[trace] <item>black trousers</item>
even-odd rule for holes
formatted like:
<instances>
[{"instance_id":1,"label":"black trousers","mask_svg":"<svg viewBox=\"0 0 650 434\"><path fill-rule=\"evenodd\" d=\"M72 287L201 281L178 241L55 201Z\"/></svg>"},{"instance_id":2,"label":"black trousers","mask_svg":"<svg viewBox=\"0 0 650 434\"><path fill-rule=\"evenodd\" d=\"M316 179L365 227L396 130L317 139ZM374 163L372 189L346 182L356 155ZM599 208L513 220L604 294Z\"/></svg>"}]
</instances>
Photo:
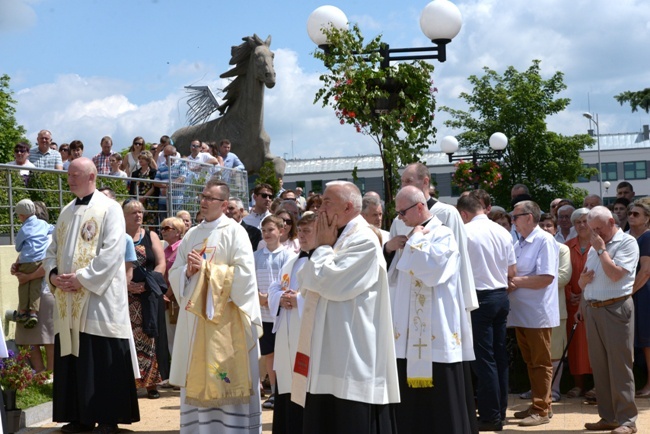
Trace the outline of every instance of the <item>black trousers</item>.
<instances>
[{"instance_id":1,"label":"black trousers","mask_svg":"<svg viewBox=\"0 0 650 434\"><path fill-rule=\"evenodd\" d=\"M57 422L77 422L88 425L97 424L129 424L140 420L137 396L128 339L109 338L82 333L80 337L79 358L71 355L61 357L59 334L55 336L53 400L53 420Z\"/></svg>"}]
</instances>

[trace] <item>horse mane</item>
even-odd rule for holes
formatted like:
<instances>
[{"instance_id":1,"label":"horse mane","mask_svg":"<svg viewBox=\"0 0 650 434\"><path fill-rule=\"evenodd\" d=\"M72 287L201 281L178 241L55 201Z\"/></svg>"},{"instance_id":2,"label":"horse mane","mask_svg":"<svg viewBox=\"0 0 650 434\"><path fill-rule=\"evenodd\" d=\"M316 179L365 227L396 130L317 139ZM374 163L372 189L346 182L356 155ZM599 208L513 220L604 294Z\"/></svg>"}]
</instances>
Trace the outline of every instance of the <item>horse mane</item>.
<instances>
[{"instance_id":1,"label":"horse mane","mask_svg":"<svg viewBox=\"0 0 650 434\"><path fill-rule=\"evenodd\" d=\"M228 65L235 65L235 67L221 74L219 78L224 78L237 77L224 88L225 95L223 99L224 102L217 108L222 115L226 112L228 108L232 106L240 94L247 71L251 53L257 46L266 45L270 45L270 37L264 42L258 35L254 34L253 36L248 36L241 38L244 42L240 45L231 47L231 58Z\"/></svg>"}]
</instances>

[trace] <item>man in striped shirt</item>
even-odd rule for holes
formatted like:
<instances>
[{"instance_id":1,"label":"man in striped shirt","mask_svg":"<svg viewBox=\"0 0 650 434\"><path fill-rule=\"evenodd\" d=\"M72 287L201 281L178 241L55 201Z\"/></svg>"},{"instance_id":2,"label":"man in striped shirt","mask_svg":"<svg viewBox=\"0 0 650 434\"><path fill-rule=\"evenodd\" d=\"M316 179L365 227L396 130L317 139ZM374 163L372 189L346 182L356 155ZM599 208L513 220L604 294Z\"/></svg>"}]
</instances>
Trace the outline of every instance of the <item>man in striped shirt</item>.
<instances>
[{"instance_id":1,"label":"man in striped shirt","mask_svg":"<svg viewBox=\"0 0 650 434\"><path fill-rule=\"evenodd\" d=\"M583 298L580 311L576 314L576 319L585 321L590 360L593 371L599 415L601 419L597 422L584 424L587 430L610 430L616 434L637 433L636 422L638 412L635 402L635 385L633 373L634 307L632 296L636 267L639 260L639 248L635 239L618 228L611 212L606 207L598 206L592 209L587 216L587 223L592 231L591 246L585 267L580 276L579 284L583 291Z\"/></svg>"}]
</instances>

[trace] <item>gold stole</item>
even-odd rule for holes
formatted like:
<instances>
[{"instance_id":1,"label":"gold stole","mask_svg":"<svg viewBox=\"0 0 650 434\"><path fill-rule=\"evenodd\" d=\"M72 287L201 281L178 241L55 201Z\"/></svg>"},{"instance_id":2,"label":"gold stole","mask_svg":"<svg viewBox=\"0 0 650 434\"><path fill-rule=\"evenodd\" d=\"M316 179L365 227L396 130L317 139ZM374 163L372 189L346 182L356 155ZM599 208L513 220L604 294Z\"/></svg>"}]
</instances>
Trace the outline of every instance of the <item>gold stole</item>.
<instances>
[{"instance_id":1,"label":"gold stole","mask_svg":"<svg viewBox=\"0 0 650 434\"><path fill-rule=\"evenodd\" d=\"M246 315L230 298L234 273L234 267L223 264L214 264L204 261L199 276L198 281L185 309L198 317L196 325L191 353L191 360L186 379L186 404L206 408L215 408L223 405L244 404L249 402L252 391L252 382L249 372L249 359L246 330L250 330L250 321Z\"/></svg>"},{"instance_id":2,"label":"gold stole","mask_svg":"<svg viewBox=\"0 0 650 434\"><path fill-rule=\"evenodd\" d=\"M57 266L63 264L63 257L70 230L76 230L70 223L74 221L74 215L83 214L76 239L71 271L58 269L60 274L74 273L76 270L86 268L98 254L102 225L107 208L96 202L83 209L78 208L73 204L69 205L59 217L56 230L57 252ZM72 355L78 357L79 353L79 335L81 331L82 321L85 321L90 293L86 288L82 287L75 292L65 292L61 290L54 290L58 314L55 318L55 329L59 334L61 349L61 356Z\"/></svg>"}]
</instances>

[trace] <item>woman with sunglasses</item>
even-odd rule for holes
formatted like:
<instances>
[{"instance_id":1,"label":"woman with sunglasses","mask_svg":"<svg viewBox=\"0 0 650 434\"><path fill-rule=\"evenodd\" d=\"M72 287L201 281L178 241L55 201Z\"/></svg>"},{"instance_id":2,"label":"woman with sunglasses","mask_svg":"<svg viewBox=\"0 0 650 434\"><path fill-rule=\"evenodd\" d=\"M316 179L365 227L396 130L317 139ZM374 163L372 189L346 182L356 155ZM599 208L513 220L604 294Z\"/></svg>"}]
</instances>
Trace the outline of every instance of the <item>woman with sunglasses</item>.
<instances>
[{"instance_id":1,"label":"woman with sunglasses","mask_svg":"<svg viewBox=\"0 0 650 434\"><path fill-rule=\"evenodd\" d=\"M26 168L35 167L33 163L28 160L29 154L30 145L24 142L20 142L14 146L14 152L15 160L6 164L12 165L21 166L20 174L23 178L26 186L31 172Z\"/></svg>"},{"instance_id":2,"label":"woman with sunglasses","mask_svg":"<svg viewBox=\"0 0 650 434\"><path fill-rule=\"evenodd\" d=\"M634 346L642 351L646 362L647 378L645 385L635 393L637 397L650 397L650 279L650 205L643 198L630 204L628 214L629 234L635 237L639 246L640 255L633 291L635 330L634 337Z\"/></svg>"},{"instance_id":3,"label":"woman with sunglasses","mask_svg":"<svg viewBox=\"0 0 650 434\"><path fill-rule=\"evenodd\" d=\"M140 136L136 136L133 140L132 144L123 162L122 169L127 175L130 178L135 171L135 170L140 168L139 156L144 149L145 151L145 140Z\"/></svg>"},{"instance_id":4,"label":"woman with sunglasses","mask_svg":"<svg viewBox=\"0 0 650 434\"><path fill-rule=\"evenodd\" d=\"M59 148L59 153L60 153L63 165L63 170L67 170L68 167L70 162L70 148L68 143L63 143Z\"/></svg>"},{"instance_id":5,"label":"woman with sunglasses","mask_svg":"<svg viewBox=\"0 0 650 434\"><path fill-rule=\"evenodd\" d=\"M300 253L300 243L298 239L298 232L295 218L289 211L283 208L279 208L273 214L284 221L284 226L281 231L280 243L284 246L291 252L296 253ZM257 250L260 250L266 247L266 241L260 240Z\"/></svg>"},{"instance_id":6,"label":"woman with sunglasses","mask_svg":"<svg viewBox=\"0 0 650 434\"><path fill-rule=\"evenodd\" d=\"M169 284L168 273L175 261L178 248L186 231L186 225L180 217L170 217L165 219L161 223L161 235L167 246L164 250L166 269L164 274L165 280L168 285L168 291L164 294L166 309L166 321L169 352L173 352L173 343L179 310L179 305L174 296L171 285Z\"/></svg>"}]
</instances>

